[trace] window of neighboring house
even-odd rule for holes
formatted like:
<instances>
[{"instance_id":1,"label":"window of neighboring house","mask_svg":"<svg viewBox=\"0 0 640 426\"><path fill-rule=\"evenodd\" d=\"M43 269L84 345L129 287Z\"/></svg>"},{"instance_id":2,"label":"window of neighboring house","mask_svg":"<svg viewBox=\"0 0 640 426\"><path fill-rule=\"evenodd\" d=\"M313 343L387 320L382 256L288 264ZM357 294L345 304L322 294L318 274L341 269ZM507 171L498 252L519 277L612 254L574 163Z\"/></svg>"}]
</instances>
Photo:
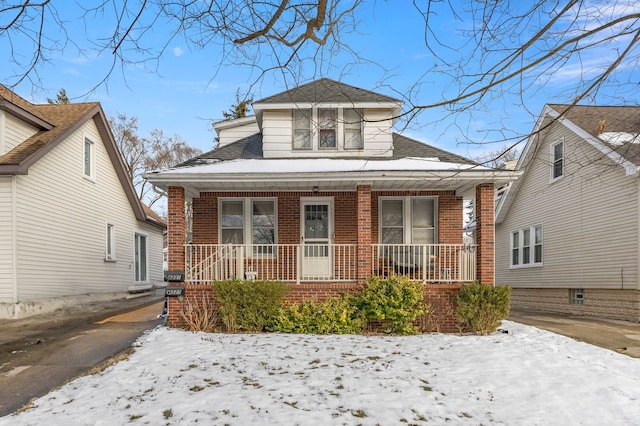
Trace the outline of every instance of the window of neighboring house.
<instances>
[{"instance_id":1,"label":"window of neighboring house","mask_svg":"<svg viewBox=\"0 0 640 426\"><path fill-rule=\"evenodd\" d=\"M311 130L311 110L309 109L293 110L293 149L300 150L307 150L312 149Z\"/></svg>"},{"instance_id":2,"label":"window of neighboring house","mask_svg":"<svg viewBox=\"0 0 640 426\"><path fill-rule=\"evenodd\" d=\"M255 199L247 198L245 199L221 200L220 205L221 216L220 223L220 244L243 244L247 242L253 245L253 255L272 254L276 243L276 201L272 199Z\"/></svg>"},{"instance_id":3,"label":"window of neighboring house","mask_svg":"<svg viewBox=\"0 0 640 426\"><path fill-rule=\"evenodd\" d=\"M556 143L551 145L551 151L552 173L551 180L553 181L558 179L564 176L564 140L560 140L560 141Z\"/></svg>"},{"instance_id":4,"label":"window of neighboring house","mask_svg":"<svg viewBox=\"0 0 640 426\"><path fill-rule=\"evenodd\" d=\"M105 260L108 261L116 261L116 255L115 232L115 225L110 223L106 223L106 237Z\"/></svg>"},{"instance_id":5,"label":"window of neighboring house","mask_svg":"<svg viewBox=\"0 0 640 426\"><path fill-rule=\"evenodd\" d=\"M380 244L434 244L436 241L436 199L431 197L403 197L399 198L380 198Z\"/></svg>"},{"instance_id":6,"label":"window of neighboring house","mask_svg":"<svg viewBox=\"0 0 640 426\"><path fill-rule=\"evenodd\" d=\"M344 145L345 149L363 149L363 133L362 128L363 120L362 111L355 109L343 109L344 135Z\"/></svg>"},{"instance_id":7,"label":"window of neighboring house","mask_svg":"<svg viewBox=\"0 0 640 426\"><path fill-rule=\"evenodd\" d=\"M517 267L538 266L542 265L542 250L543 246L542 229L542 225L538 225L511 232L511 267Z\"/></svg>"},{"instance_id":8,"label":"window of neighboring house","mask_svg":"<svg viewBox=\"0 0 640 426\"><path fill-rule=\"evenodd\" d=\"M84 142L83 169L84 177L95 178L95 145L92 141L85 137Z\"/></svg>"},{"instance_id":9,"label":"window of neighboring house","mask_svg":"<svg viewBox=\"0 0 640 426\"><path fill-rule=\"evenodd\" d=\"M338 109L318 109L318 119L319 141L319 149L335 149L337 146L337 118Z\"/></svg>"},{"instance_id":10,"label":"window of neighboring house","mask_svg":"<svg viewBox=\"0 0 640 426\"><path fill-rule=\"evenodd\" d=\"M576 289L570 289L569 292L569 300L571 304L578 305L584 305L584 289L580 288Z\"/></svg>"},{"instance_id":11,"label":"window of neighboring house","mask_svg":"<svg viewBox=\"0 0 640 426\"><path fill-rule=\"evenodd\" d=\"M134 242L134 282L148 282L148 239L146 234L135 233Z\"/></svg>"}]
</instances>

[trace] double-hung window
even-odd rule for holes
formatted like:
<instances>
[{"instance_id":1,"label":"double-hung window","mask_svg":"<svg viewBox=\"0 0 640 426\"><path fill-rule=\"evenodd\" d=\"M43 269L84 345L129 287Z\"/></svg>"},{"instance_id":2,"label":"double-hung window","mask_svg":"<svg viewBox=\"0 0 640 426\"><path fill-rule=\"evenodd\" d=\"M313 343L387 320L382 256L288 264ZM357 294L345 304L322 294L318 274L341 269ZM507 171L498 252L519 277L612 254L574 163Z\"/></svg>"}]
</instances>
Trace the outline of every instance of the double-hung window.
<instances>
[{"instance_id":1,"label":"double-hung window","mask_svg":"<svg viewBox=\"0 0 640 426\"><path fill-rule=\"evenodd\" d=\"M542 265L542 252L543 244L542 225L536 225L511 232L511 267L518 267L538 266Z\"/></svg>"},{"instance_id":2,"label":"double-hung window","mask_svg":"<svg viewBox=\"0 0 640 426\"><path fill-rule=\"evenodd\" d=\"M554 181L564 176L565 161L564 148L564 141L563 139L551 145L551 181Z\"/></svg>"},{"instance_id":3,"label":"double-hung window","mask_svg":"<svg viewBox=\"0 0 640 426\"><path fill-rule=\"evenodd\" d=\"M148 250L147 235L139 233L135 233L134 242L134 282L148 282L148 255L147 257Z\"/></svg>"},{"instance_id":4,"label":"double-hung window","mask_svg":"<svg viewBox=\"0 0 640 426\"><path fill-rule=\"evenodd\" d=\"M364 148L364 121L362 109L344 108L312 108L310 109L293 109L292 114L292 132L293 138L292 147L294 151L301 150L352 150Z\"/></svg>"},{"instance_id":5,"label":"double-hung window","mask_svg":"<svg viewBox=\"0 0 640 426\"><path fill-rule=\"evenodd\" d=\"M405 197L393 198L380 198L380 244L434 244L436 240L436 199L432 197Z\"/></svg>"},{"instance_id":6,"label":"double-hung window","mask_svg":"<svg viewBox=\"0 0 640 426\"><path fill-rule=\"evenodd\" d=\"M293 110L293 150L307 150L312 149L311 128L311 110L307 109Z\"/></svg>"},{"instance_id":7,"label":"double-hung window","mask_svg":"<svg viewBox=\"0 0 640 426\"><path fill-rule=\"evenodd\" d=\"M89 138L84 138L83 153L83 172L84 176L91 179L95 179L95 144Z\"/></svg>"},{"instance_id":8,"label":"double-hung window","mask_svg":"<svg viewBox=\"0 0 640 426\"><path fill-rule=\"evenodd\" d=\"M106 234L105 257L105 261L116 261L116 255L115 232L115 225L110 223L106 223Z\"/></svg>"},{"instance_id":9,"label":"double-hung window","mask_svg":"<svg viewBox=\"0 0 640 426\"><path fill-rule=\"evenodd\" d=\"M362 125L363 125L362 111L355 109L344 109L343 112L344 134L344 145L345 149L363 149Z\"/></svg>"},{"instance_id":10,"label":"double-hung window","mask_svg":"<svg viewBox=\"0 0 640 426\"><path fill-rule=\"evenodd\" d=\"M320 149L335 149L337 146L337 127L338 109L318 109L319 146Z\"/></svg>"},{"instance_id":11,"label":"double-hung window","mask_svg":"<svg viewBox=\"0 0 640 426\"><path fill-rule=\"evenodd\" d=\"M220 201L220 244L243 244L248 243L253 245L253 255L264 254L272 254L276 243L276 203L274 199L247 198L243 199L224 199Z\"/></svg>"}]
</instances>

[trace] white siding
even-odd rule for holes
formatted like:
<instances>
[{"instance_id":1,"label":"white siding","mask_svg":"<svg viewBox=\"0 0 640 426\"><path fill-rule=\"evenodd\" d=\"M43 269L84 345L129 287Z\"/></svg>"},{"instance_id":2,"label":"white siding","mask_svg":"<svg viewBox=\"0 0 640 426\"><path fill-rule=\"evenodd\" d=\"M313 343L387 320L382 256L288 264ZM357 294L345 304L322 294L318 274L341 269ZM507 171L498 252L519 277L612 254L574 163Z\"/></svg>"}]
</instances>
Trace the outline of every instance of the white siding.
<instances>
[{"instance_id":1,"label":"white siding","mask_svg":"<svg viewBox=\"0 0 640 426\"><path fill-rule=\"evenodd\" d=\"M0 176L0 302L13 302L13 250L12 215L12 176Z\"/></svg>"},{"instance_id":2,"label":"white siding","mask_svg":"<svg viewBox=\"0 0 640 426\"><path fill-rule=\"evenodd\" d=\"M392 155L392 114L390 110L378 109L364 109L365 120L363 128L364 150L292 150L292 115L291 110L265 110L262 118L263 150L265 158L327 157L364 156L377 156L384 157ZM340 133L341 125L338 130Z\"/></svg>"},{"instance_id":3,"label":"white siding","mask_svg":"<svg viewBox=\"0 0 640 426\"><path fill-rule=\"evenodd\" d=\"M93 121L89 121L80 129L46 155L30 168L28 175L18 177L17 205L18 209L17 232L18 252L19 300L24 301L67 295L124 291L133 284L133 234L142 224L136 220ZM83 178L83 139L86 134L95 144L96 166L95 181ZM105 262L106 222L114 223L116 234L116 262ZM161 246L156 257L161 268ZM157 233L161 235L160 230L151 230L148 234ZM161 280L161 275L151 277ZM156 265L149 269L157 270Z\"/></svg>"},{"instance_id":4,"label":"white siding","mask_svg":"<svg viewBox=\"0 0 640 426\"><path fill-rule=\"evenodd\" d=\"M496 225L496 284L525 288L592 288L627 289L636 288L638 284L638 189L636 176L626 176L623 168L615 164L560 124L555 125L533 155L533 160L526 168L522 183L504 222ZM510 268L510 235L512 231L538 224L543 225L543 267ZM551 184L550 145L564 136L565 145L565 176Z\"/></svg>"},{"instance_id":5,"label":"white siding","mask_svg":"<svg viewBox=\"0 0 640 426\"><path fill-rule=\"evenodd\" d=\"M236 126L225 129L220 130L218 134L219 142L219 146L223 146L231 143L246 137L259 133L258 123L254 121L255 122L250 123L240 126Z\"/></svg>"},{"instance_id":6,"label":"white siding","mask_svg":"<svg viewBox=\"0 0 640 426\"><path fill-rule=\"evenodd\" d=\"M3 155L38 132L37 128L29 124L22 121L11 114L5 113L4 118L3 141L0 141L0 155Z\"/></svg>"}]
</instances>

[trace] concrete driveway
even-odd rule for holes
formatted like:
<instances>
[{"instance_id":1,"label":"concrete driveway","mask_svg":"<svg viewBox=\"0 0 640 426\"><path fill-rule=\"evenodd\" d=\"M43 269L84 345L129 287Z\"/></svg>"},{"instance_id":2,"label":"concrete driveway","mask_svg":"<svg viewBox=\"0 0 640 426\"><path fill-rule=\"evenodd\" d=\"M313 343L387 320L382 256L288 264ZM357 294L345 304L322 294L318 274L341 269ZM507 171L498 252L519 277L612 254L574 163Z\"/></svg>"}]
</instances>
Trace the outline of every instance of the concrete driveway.
<instances>
[{"instance_id":1,"label":"concrete driveway","mask_svg":"<svg viewBox=\"0 0 640 426\"><path fill-rule=\"evenodd\" d=\"M128 350L136 339L146 331L162 323L156 318L163 310L163 297L154 295L136 299L127 299L99 304L92 311L80 310L17 320L0 320L0 416L8 415L27 404L31 399L41 396L109 360L113 357Z\"/></svg>"},{"instance_id":2,"label":"concrete driveway","mask_svg":"<svg viewBox=\"0 0 640 426\"><path fill-rule=\"evenodd\" d=\"M512 309L508 320L543 329L581 341L608 349L640 359L640 323L564 314L527 310Z\"/></svg>"}]
</instances>

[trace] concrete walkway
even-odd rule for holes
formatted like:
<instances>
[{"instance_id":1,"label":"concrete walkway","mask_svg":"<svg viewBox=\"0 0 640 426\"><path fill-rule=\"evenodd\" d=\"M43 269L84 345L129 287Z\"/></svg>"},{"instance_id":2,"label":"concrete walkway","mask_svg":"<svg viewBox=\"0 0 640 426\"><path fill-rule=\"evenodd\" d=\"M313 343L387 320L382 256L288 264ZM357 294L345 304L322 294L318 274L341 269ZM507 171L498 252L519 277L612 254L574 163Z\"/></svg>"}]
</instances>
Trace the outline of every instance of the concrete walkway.
<instances>
[{"instance_id":1,"label":"concrete walkway","mask_svg":"<svg viewBox=\"0 0 640 426\"><path fill-rule=\"evenodd\" d=\"M16 320L0 320L0 397L0 416L5 416L24 406L32 399L46 394L50 391L106 362L115 356L129 350L133 342L147 330L154 328L163 322L156 317L163 311L163 297L155 295L137 299L116 301L94 305L92 311L80 310Z\"/></svg>"},{"instance_id":2,"label":"concrete walkway","mask_svg":"<svg viewBox=\"0 0 640 426\"><path fill-rule=\"evenodd\" d=\"M543 329L581 341L608 349L640 359L640 323L634 323L630 322L566 314L562 314L539 311L512 309L508 320Z\"/></svg>"}]
</instances>

